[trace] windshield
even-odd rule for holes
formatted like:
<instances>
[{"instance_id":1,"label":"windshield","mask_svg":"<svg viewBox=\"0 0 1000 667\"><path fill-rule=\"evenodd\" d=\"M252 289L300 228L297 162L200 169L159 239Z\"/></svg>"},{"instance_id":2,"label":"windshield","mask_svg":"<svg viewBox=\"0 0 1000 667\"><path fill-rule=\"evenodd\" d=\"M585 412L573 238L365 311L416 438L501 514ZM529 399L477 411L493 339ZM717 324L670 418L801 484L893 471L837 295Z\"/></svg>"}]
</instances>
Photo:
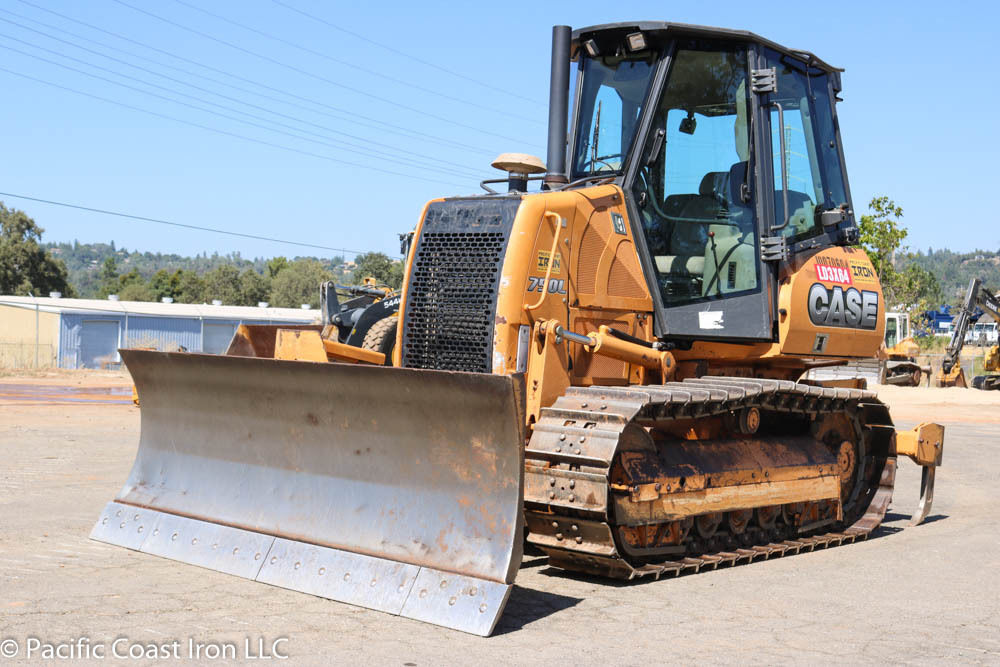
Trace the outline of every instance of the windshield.
<instances>
[{"instance_id":1,"label":"windshield","mask_svg":"<svg viewBox=\"0 0 1000 667\"><path fill-rule=\"evenodd\" d=\"M613 57L585 58L581 67L582 83L579 101L579 123L573 155L572 179L576 179L600 172L620 172L624 166L624 158L631 146L647 94L655 60L648 56L641 59Z\"/></svg>"}]
</instances>

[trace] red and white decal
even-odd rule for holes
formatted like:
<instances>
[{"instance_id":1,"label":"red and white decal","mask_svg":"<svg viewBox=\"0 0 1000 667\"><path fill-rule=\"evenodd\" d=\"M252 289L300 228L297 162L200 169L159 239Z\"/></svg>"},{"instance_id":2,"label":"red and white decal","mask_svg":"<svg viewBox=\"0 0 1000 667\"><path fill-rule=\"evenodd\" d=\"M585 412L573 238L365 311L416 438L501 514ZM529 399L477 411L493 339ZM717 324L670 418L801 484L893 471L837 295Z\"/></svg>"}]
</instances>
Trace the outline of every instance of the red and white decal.
<instances>
[{"instance_id":1,"label":"red and white decal","mask_svg":"<svg viewBox=\"0 0 1000 667\"><path fill-rule=\"evenodd\" d=\"M851 285L852 281L850 271L846 268L821 264L815 264L817 279L824 282L835 283L846 285Z\"/></svg>"}]
</instances>

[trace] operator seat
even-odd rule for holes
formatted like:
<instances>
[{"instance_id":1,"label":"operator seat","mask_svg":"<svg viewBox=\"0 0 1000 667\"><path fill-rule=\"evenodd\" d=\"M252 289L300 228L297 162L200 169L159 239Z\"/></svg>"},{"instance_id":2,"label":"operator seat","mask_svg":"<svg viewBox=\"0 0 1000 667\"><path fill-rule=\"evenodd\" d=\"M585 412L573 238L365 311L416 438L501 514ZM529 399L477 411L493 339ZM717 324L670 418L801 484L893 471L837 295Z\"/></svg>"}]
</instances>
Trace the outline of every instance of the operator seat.
<instances>
[{"instance_id":1,"label":"operator seat","mask_svg":"<svg viewBox=\"0 0 1000 667\"><path fill-rule=\"evenodd\" d=\"M725 215L725 192L727 188L728 176L725 172L709 172L702 178L697 195L675 195L668 197L664 207L669 211L677 211L673 220L668 246L670 253L654 257L659 273L699 276L703 275L705 257L704 250L708 241L708 232L712 222Z\"/></svg>"},{"instance_id":2,"label":"operator seat","mask_svg":"<svg viewBox=\"0 0 1000 667\"><path fill-rule=\"evenodd\" d=\"M718 217L718 222L708 226L709 237L705 247L702 296L718 295L751 289L757 285L757 273L754 237L754 217L751 208L742 201L742 192L747 173L747 161L742 161L733 165L725 176L725 188L718 191L717 198L723 209Z\"/></svg>"}]
</instances>

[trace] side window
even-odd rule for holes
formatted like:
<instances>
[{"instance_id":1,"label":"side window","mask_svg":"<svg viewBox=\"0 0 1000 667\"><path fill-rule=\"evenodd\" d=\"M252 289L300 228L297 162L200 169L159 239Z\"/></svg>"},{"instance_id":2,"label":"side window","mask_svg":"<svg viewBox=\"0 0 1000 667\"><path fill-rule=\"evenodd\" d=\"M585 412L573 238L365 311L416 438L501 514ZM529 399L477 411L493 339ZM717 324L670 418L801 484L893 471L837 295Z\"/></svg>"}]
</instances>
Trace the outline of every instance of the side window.
<instances>
[{"instance_id":1,"label":"side window","mask_svg":"<svg viewBox=\"0 0 1000 667\"><path fill-rule=\"evenodd\" d=\"M815 225L816 194L814 184L813 164L810 160L807 134L811 129L808 118L808 104L802 99L794 106L785 107L782 114L772 107L771 113L773 169L775 188L779 195L775 201L775 211L778 224L787 219L787 226L781 231L784 236L796 236L808 231ZM788 209L785 213L782 189L787 186L788 194ZM784 170L780 163L784 159ZM780 141L783 133L784 142ZM787 184L782 180L787 177Z\"/></svg>"},{"instance_id":2,"label":"side window","mask_svg":"<svg viewBox=\"0 0 1000 667\"><path fill-rule=\"evenodd\" d=\"M773 233L783 235L788 241L797 241L825 233L818 213L846 205L847 198L834 123L828 76L825 72L796 59L768 50L766 57L768 66L777 69L777 91L769 95L771 136L772 172L775 187Z\"/></svg>"},{"instance_id":3,"label":"side window","mask_svg":"<svg viewBox=\"0 0 1000 667\"><path fill-rule=\"evenodd\" d=\"M746 181L752 175L750 137L750 108L746 49L738 45L699 41L679 44L675 51L643 155L649 156L633 186L645 237L664 305L668 307L756 292L760 289L758 238L751 190Z\"/></svg>"}]
</instances>

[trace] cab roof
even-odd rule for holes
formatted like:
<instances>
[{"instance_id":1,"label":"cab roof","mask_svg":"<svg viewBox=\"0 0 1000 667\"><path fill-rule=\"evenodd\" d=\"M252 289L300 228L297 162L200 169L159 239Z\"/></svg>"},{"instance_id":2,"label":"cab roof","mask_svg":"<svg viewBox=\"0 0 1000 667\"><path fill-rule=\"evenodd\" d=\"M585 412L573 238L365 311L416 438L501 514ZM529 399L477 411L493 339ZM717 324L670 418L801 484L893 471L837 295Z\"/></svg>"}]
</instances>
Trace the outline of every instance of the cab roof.
<instances>
[{"instance_id":1,"label":"cab roof","mask_svg":"<svg viewBox=\"0 0 1000 667\"><path fill-rule=\"evenodd\" d=\"M782 53L803 61L809 65L833 73L843 72L843 68L837 68L827 63L808 51L788 48L748 31L678 23L651 21L638 21L603 24L576 29L572 34L572 46L574 54L581 43L592 37L606 36L610 33L618 33L622 37L633 32L642 32L654 41L663 41L676 37L695 37L733 39L761 44Z\"/></svg>"}]
</instances>

